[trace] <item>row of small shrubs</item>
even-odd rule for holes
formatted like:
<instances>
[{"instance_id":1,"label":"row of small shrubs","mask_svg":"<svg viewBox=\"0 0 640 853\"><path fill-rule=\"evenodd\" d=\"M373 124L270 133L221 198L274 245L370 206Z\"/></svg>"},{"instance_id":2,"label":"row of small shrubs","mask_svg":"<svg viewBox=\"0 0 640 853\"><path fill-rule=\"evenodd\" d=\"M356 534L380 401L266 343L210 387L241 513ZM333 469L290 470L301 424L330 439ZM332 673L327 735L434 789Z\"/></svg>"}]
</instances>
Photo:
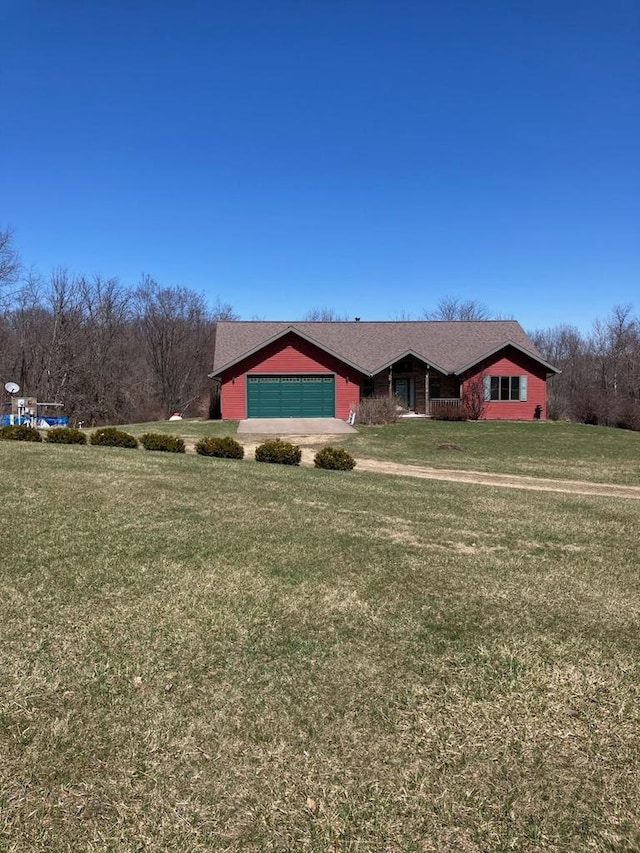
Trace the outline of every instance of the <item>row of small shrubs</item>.
<instances>
[{"instance_id":1,"label":"row of small shrubs","mask_svg":"<svg viewBox=\"0 0 640 853\"><path fill-rule=\"evenodd\" d=\"M264 442L255 449L255 459L260 462L298 466L301 460L301 450L299 446L278 438ZM205 436L195 444L196 453L204 456L233 459L244 459L244 447L232 437ZM357 462L345 449L328 446L315 453L314 467L332 470L352 470ZM138 440L131 434L113 427L102 427L91 433L89 440L92 445L129 448L138 448ZM184 439L174 435L159 433L145 433L140 438L140 442L146 450L185 453ZM86 434L79 429L63 427L49 429L46 433L46 442L83 445L87 443ZM38 430L27 425L13 425L0 428L0 439L42 442L42 436Z\"/></svg>"},{"instance_id":2,"label":"row of small shrubs","mask_svg":"<svg viewBox=\"0 0 640 853\"><path fill-rule=\"evenodd\" d=\"M260 462L298 466L301 460L301 447L277 438L265 442L257 447L255 451L255 459ZM244 449L233 437L224 437L208 436L200 439L195 446L196 452L200 455L220 458L237 459L244 459ZM316 454L314 461L315 467L334 470L352 470L356 463L354 458L345 450L341 448L325 447Z\"/></svg>"}]
</instances>

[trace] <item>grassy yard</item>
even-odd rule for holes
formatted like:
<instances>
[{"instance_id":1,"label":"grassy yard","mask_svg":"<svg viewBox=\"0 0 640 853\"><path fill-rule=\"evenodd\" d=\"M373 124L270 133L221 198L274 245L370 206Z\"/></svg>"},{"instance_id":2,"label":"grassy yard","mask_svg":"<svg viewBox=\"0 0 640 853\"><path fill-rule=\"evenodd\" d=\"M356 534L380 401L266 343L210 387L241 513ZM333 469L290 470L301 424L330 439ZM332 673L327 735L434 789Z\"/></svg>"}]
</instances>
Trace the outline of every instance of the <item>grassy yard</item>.
<instances>
[{"instance_id":1,"label":"grassy yard","mask_svg":"<svg viewBox=\"0 0 640 853\"><path fill-rule=\"evenodd\" d=\"M185 442L194 442L205 435L215 435L220 436L235 435L239 421L202 420L198 419L184 419L180 421L161 421L127 425L122 428L138 437L147 432L158 432L178 435L185 439Z\"/></svg>"},{"instance_id":2,"label":"grassy yard","mask_svg":"<svg viewBox=\"0 0 640 853\"><path fill-rule=\"evenodd\" d=\"M452 468L531 476L607 482L631 485L640 484L640 433L610 428L563 423L452 422L407 419L393 425L372 427L358 427L358 436L348 436L343 445L356 455L412 464L423 464L441 468ZM446 448L453 444L460 449Z\"/></svg>"},{"instance_id":3,"label":"grassy yard","mask_svg":"<svg viewBox=\"0 0 640 853\"><path fill-rule=\"evenodd\" d=\"M333 436L327 442L341 445L358 457L444 468L552 478L560 478L640 486L640 434L617 429L562 423L469 422L465 423L406 419L390 426L358 427L357 435ZM196 441L202 434L235 435L237 422L186 420L133 425L125 428L138 435L148 431L165 431L178 434L187 440Z\"/></svg>"},{"instance_id":4,"label":"grassy yard","mask_svg":"<svg viewBox=\"0 0 640 853\"><path fill-rule=\"evenodd\" d=\"M279 851L404 853L408 851L640 851L640 697L638 532L639 502L514 491L352 472L348 474L127 450L1 443L3 551L0 576L0 849L16 853L79 851Z\"/></svg>"}]
</instances>

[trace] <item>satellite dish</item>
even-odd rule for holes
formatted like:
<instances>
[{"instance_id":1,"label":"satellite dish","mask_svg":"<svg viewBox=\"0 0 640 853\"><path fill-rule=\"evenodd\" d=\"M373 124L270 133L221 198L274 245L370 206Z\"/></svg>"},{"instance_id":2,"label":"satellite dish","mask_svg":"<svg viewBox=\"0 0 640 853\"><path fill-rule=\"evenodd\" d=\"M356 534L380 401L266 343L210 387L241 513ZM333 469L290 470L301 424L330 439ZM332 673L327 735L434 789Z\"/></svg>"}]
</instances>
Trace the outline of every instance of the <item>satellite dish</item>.
<instances>
[{"instance_id":1,"label":"satellite dish","mask_svg":"<svg viewBox=\"0 0 640 853\"><path fill-rule=\"evenodd\" d=\"M12 395L19 393L20 387L17 383L13 382L7 382L4 387L7 392Z\"/></svg>"}]
</instances>

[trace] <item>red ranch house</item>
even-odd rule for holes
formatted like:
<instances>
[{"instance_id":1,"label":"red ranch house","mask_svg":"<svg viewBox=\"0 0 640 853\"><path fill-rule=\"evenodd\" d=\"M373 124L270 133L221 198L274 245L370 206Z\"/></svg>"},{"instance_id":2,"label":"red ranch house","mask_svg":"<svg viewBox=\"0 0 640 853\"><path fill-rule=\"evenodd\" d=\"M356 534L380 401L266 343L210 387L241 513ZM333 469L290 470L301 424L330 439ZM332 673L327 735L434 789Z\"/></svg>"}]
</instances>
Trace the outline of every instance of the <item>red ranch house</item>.
<instances>
[{"instance_id":1,"label":"red ranch house","mask_svg":"<svg viewBox=\"0 0 640 853\"><path fill-rule=\"evenodd\" d=\"M431 415L437 405L459 406L469 391L476 391L484 405L484 419L509 419L528 420L546 415L546 378L559 370L544 361L519 323L511 321L296 322L224 321L217 323L214 369L210 376L219 382L222 419L240 419L255 417L335 417L345 419L363 396L396 395L406 408L420 414Z\"/></svg>"}]
</instances>

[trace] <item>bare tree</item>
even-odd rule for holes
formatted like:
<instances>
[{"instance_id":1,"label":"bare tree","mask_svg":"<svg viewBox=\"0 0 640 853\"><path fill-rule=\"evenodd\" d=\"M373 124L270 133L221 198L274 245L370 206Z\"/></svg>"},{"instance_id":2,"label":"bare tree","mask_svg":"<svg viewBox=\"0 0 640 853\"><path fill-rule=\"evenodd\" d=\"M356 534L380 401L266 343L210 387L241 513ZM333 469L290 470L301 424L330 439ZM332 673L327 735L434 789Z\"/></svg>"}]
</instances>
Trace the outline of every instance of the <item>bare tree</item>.
<instances>
[{"instance_id":1,"label":"bare tree","mask_svg":"<svg viewBox=\"0 0 640 853\"><path fill-rule=\"evenodd\" d=\"M631 306L616 306L609 317L595 322L591 334L583 336L576 328L564 325L531 333L531 337L545 359L561 369L562 373L550 379L548 394L548 415L552 418L566 417L572 420L585 423L621 426L640 430L640 321L631 314Z\"/></svg>"},{"instance_id":2,"label":"bare tree","mask_svg":"<svg viewBox=\"0 0 640 853\"><path fill-rule=\"evenodd\" d=\"M211 312L211 319L213 322L224 321L236 321L240 319L238 314L234 310L231 304L222 302L218 296L213 306Z\"/></svg>"},{"instance_id":3,"label":"bare tree","mask_svg":"<svg viewBox=\"0 0 640 853\"><path fill-rule=\"evenodd\" d=\"M491 319L491 313L487 306L480 302L474 299L463 300L457 297L449 296L445 296L438 303L435 309L431 310L424 309L423 314L424 318L430 320L445 320L449 321L460 320L472 321L477 320L486 320Z\"/></svg>"},{"instance_id":4,"label":"bare tree","mask_svg":"<svg viewBox=\"0 0 640 853\"><path fill-rule=\"evenodd\" d=\"M7 316L11 332L11 344L8 350L6 363L11 373L26 392L47 401L63 399L75 352L80 344L80 333L81 317L78 309L76 283L63 269L55 270L48 281L44 281L37 276L30 275L19 290L14 299L14 306Z\"/></svg>"},{"instance_id":5,"label":"bare tree","mask_svg":"<svg viewBox=\"0 0 640 853\"><path fill-rule=\"evenodd\" d=\"M75 360L72 383L73 393L73 408L88 423L116 423L123 420L137 419L137 403L140 396L140 374L143 369L132 333L132 293L121 285L116 278L105 279L97 275L90 278L80 277L78 281L79 303L82 316L82 343Z\"/></svg>"},{"instance_id":6,"label":"bare tree","mask_svg":"<svg viewBox=\"0 0 640 853\"><path fill-rule=\"evenodd\" d=\"M632 316L630 305L616 305L610 316L604 321L597 320L594 326L592 336L592 345L599 362L599 371L602 387L610 390L614 397L625 396L635 396L640 389L638 385L638 357L640 338L640 322Z\"/></svg>"},{"instance_id":7,"label":"bare tree","mask_svg":"<svg viewBox=\"0 0 640 853\"><path fill-rule=\"evenodd\" d=\"M74 276L59 268L46 278L31 273L19 284L17 267L7 262L3 268L6 281L15 282L15 290L0 309L0 377L17 381L25 393L42 401L63 403L66 414L89 423L113 423L156 418L175 410L208 413L214 389L207 380L211 367L216 321L237 319L231 305L218 299L210 311L202 297L185 287L162 287L147 277L135 291L120 284L115 278ZM4 260L16 258L5 233Z\"/></svg>"},{"instance_id":8,"label":"bare tree","mask_svg":"<svg viewBox=\"0 0 640 853\"><path fill-rule=\"evenodd\" d=\"M5 308L13 294L13 289L18 282L22 266L18 253L12 245L13 232L10 229L0 230L0 309Z\"/></svg>"},{"instance_id":9,"label":"bare tree","mask_svg":"<svg viewBox=\"0 0 640 853\"><path fill-rule=\"evenodd\" d=\"M467 412L470 420L479 420L482 416L486 408L484 392L484 373L482 374L473 376L464 383L462 395L463 405Z\"/></svg>"},{"instance_id":10,"label":"bare tree","mask_svg":"<svg viewBox=\"0 0 640 853\"><path fill-rule=\"evenodd\" d=\"M304 321L315 322L346 322L349 318L345 315L340 315L335 309L324 306L326 307L315 307L306 312L303 318Z\"/></svg>"},{"instance_id":11,"label":"bare tree","mask_svg":"<svg viewBox=\"0 0 640 853\"><path fill-rule=\"evenodd\" d=\"M161 412L165 416L174 411L184 412L204 389L212 353L214 324L205 304L203 297L184 287L163 287L147 276L135 293L137 331L147 357L153 382L153 391Z\"/></svg>"}]
</instances>

